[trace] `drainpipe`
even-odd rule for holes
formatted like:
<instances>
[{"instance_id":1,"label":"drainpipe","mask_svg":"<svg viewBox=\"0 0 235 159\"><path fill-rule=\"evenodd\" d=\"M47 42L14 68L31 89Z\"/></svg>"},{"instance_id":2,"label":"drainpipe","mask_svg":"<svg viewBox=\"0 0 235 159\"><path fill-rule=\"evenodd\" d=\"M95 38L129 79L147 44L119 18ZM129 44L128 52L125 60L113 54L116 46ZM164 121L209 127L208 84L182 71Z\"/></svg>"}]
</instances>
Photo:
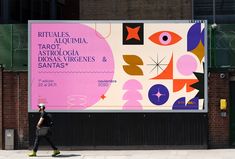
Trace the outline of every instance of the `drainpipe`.
<instances>
[{"instance_id":1,"label":"drainpipe","mask_svg":"<svg viewBox=\"0 0 235 159\"><path fill-rule=\"evenodd\" d=\"M20 120L20 114L21 114L20 110L21 112L20 108L21 104L20 106L20 74L18 71L17 76L17 124L18 134L18 138L19 142L18 143L18 148L20 148L20 146L23 140L23 136L21 126L20 128L21 124L20 126L21 121Z\"/></svg>"}]
</instances>

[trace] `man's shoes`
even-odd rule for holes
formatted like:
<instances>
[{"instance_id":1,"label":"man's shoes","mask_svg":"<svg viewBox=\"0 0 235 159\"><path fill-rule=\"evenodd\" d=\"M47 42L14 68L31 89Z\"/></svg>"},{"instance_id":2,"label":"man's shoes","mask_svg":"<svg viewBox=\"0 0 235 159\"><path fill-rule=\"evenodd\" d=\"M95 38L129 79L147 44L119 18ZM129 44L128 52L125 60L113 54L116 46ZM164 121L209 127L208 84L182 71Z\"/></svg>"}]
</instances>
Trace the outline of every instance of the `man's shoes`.
<instances>
[{"instance_id":1,"label":"man's shoes","mask_svg":"<svg viewBox=\"0 0 235 159\"><path fill-rule=\"evenodd\" d=\"M58 150L54 150L52 156L53 157L54 157L60 154L60 151Z\"/></svg>"},{"instance_id":2,"label":"man's shoes","mask_svg":"<svg viewBox=\"0 0 235 159\"><path fill-rule=\"evenodd\" d=\"M30 157L36 157L36 152L34 151L31 151L33 152L27 155Z\"/></svg>"}]
</instances>

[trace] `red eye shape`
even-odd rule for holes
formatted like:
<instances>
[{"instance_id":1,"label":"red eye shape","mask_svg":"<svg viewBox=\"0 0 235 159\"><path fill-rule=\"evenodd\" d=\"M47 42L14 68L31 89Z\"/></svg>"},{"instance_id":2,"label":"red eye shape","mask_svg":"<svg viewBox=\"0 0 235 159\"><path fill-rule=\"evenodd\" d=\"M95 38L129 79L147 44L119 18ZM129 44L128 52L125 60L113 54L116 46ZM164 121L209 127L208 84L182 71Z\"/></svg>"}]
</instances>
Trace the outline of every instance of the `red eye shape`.
<instances>
[{"instance_id":1,"label":"red eye shape","mask_svg":"<svg viewBox=\"0 0 235 159\"><path fill-rule=\"evenodd\" d=\"M171 45L176 43L182 39L179 35L173 32L169 31L159 31L161 32L157 32L151 35L149 38L151 41L157 44L167 46L167 45Z\"/></svg>"}]
</instances>

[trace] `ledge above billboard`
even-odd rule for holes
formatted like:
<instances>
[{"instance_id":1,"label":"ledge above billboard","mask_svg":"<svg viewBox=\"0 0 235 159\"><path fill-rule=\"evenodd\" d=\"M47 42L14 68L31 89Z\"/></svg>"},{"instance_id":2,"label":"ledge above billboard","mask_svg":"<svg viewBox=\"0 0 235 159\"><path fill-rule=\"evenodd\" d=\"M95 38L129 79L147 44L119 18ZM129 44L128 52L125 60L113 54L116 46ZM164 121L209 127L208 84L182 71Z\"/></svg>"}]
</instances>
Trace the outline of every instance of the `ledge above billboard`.
<instances>
[{"instance_id":1,"label":"ledge above billboard","mask_svg":"<svg viewBox=\"0 0 235 159\"><path fill-rule=\"evenodd\" d=\"M29 112L33 112L38 110L37 103L45 103L47 111L56 112L207 112L207 47L206 30L207 25L206 21L29 21L29 101Z\"/></svg>"}]
</instances>

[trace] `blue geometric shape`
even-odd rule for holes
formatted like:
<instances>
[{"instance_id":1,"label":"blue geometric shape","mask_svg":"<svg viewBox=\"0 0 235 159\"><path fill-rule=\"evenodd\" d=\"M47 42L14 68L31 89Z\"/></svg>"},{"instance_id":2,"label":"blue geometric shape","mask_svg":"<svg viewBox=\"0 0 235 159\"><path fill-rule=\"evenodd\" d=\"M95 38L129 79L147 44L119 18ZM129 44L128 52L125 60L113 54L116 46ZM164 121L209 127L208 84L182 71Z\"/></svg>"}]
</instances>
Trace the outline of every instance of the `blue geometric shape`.
<instances>
[{"instance_id":1,"label":"blue geometric shape","mask_svg":"<svg viewBox=\"0 0 235 159\"><path fill-rule=\"evenodd\" d=\"M188 102L186 106L186 107L190 107L192 109L198 109L199 103L199 98L197 97L195 97L190 100Z\"/></svg>"},{"instance_id":2,"label":"blue geometric shape","mask_svg":"<svg viewBox=\"0 0 235 159\"><path fill-rule=\"evenodd\" d=\"M190 51L196 48L199 43L201 39L201 24L199 23L195 23L189 30L187 36L187 51Z\"/></svg>"},{"instance_id":3,"label":"blue geometric shape","mask_svg":"<svg viewBox=\"0 0 235 159\"><path fill-rule=\"evenodd\" d=\"M152 86L149 91L148 94L149 99L153 104L157 105L161 105L165 103L166 103L169 98L169 92L167 88L168 87L163 86L165 85L159 84L155 84L157 85Z\"/></svg>"},{"instance_id":4,"label":"blue geometric shape","mask_svg":"<svg viewBox=\"0 0 235 159\"><path fill-rule=\"evenodd\" d=\"M176 109L180 107L185 107L185 97L182 97L178 99L174 102L173 106L173 110L175 107Z\"/></svg>"},{"instance_id":5,"label":"blue geometric shape","mask_svg":"<svg viewBox=\"0 0 235 159\"><path fill-rule=\"evenodd\" d=\"M198 110L199 102L199 98L197 97L195 97L188 101L188 102L186 105L185 102L186 98L184 97L180 97L182 98L177 99L173 105L173 108L171 109L176 110Z\"/></svg>"}]
</instances>

